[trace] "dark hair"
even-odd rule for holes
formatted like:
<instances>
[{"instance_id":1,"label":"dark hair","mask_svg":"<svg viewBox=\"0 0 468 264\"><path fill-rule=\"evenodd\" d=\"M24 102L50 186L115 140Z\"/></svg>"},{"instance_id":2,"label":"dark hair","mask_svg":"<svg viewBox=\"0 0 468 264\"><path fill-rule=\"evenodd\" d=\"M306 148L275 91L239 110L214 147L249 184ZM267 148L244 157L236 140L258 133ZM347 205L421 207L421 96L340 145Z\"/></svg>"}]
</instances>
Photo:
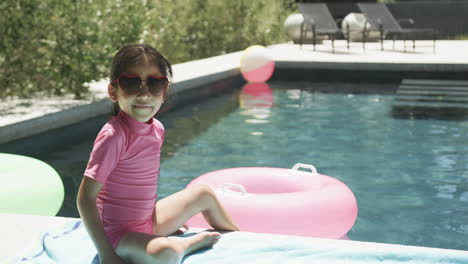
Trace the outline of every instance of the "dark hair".
<instances>
[{"instance_id":1,"label":"dark hair","mask_svg":"<svg viewBox=\"0 0 468 264\"><path fill-rule=\"evenodd\" d=\"M115 86L114 80L118 78L122 74L130 68L136 66L145 64L149 64L158 67L162 75L167 76L169 80L172 80L172 67L169 61L158 51L154 48L148 45L142 44L138 44L134 45L128 45L121 48L115 55L112 61L112 66L110 76L110 81L113 86ZM117 115L121 109L116 101L114 105L113 115ZM162 94L165 101L167 97L167 88Z\"/></svg>"}]
</instances>

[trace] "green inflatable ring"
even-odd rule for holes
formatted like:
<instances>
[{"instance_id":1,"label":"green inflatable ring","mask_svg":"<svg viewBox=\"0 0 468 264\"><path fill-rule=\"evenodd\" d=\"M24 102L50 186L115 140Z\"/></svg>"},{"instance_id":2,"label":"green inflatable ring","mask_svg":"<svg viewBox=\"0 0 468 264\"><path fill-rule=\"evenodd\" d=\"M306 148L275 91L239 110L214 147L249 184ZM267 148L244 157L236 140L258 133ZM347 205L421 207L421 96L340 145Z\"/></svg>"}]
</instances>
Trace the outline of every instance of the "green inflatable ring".
<instances>
[{"instance_id":1,"label":"green inflatable ring","mask_svg":"<svg viewBox=\"0 0 468 264\"><path fill-rule=\"evenodd\" d=\"M39 160L29 157L17 155L0 153L0 213L30 214L52 216L56 215L62 205L64 198L64 188L60 177L56 171L49 165Z\"/></svg>"}]
</instances>

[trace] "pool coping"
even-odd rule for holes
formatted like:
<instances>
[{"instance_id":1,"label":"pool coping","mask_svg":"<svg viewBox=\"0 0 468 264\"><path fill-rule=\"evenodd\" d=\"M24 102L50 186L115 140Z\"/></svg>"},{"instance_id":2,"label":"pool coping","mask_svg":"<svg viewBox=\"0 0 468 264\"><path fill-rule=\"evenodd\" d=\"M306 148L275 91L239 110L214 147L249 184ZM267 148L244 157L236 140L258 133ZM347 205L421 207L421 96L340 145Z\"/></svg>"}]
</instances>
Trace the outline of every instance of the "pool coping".
<instances>
[{"instance_id":1,"label":"pool coping","mask_svg":"<svg viewBox=\"0 0 468 264\"><path fill-rule=\"evenodd\" d=\"M112 103L107 97L107 81L103 80L89 84L91 92L96 95L95 101L72 107L64 110L55 112L9 124L0 127L0 144L5 143L39 134L51 130L74 124L91 118L110 113L112 109ZM237 52L228 54L195 61L173 65L174 77L171 87L171 95L184 93L192 89L232 77L240 75L239 63L241 52Z\"/></svg>"},{"instance_id":2,"label":"pool coping","mask_svg":"<svg viewBox=\"0 0 468 264\"><path fill-rule=\"evenodd\" d=\"M2 245L4 250L0 252L0 261L6 261L6 263L13 263L12 261L25 256L29 256L37 251L43 235L49 232L54 233L62 230L67 222L79 220L78 218L50 216L11 214L0 213L0 229L1 233L10 238L10 242ZM406 252L409 250L420 251L426 253L430 253L436 256L439 254L446 254L461 257L468 257L468 251L462 250L406 245L362 241L307 237L317 243L331 241L349 249L353 248L358 249L366 248L371 251L378 252L386 252L394 254L395 251ZM207 229L190 227L187 232L190 233L196 232L197 233ZM286 235L275 235L277 236L291 239L305 237ZM245 233L247 231L239 231Z\"/></svg>"},{"instance_id":3,"label":"pool coping","mask_svg":"<svg viewBox=\"0 0 468 264\"><path fill-rule=\"evenodd\" d=\"M352 71L361 70L384 71L414 71L431 72L435 71L439 72L468 71L468 64L437 63L392 63L370 62L322 62L300 61L276 61L275 66L280 69L297 69L320 70L354 70Z\"/></svg>"},{"instance_id":4,"label":"pool coping","mask_svg":"<svg viewBox=\"0 0 468 264\"><path fill-rule=\"evenodd\" d=\"M423 73L429 77L432 73L444 74L455 73L459 76L468 72L468 58L458 56L457 52L468 47L468 41L450 42L441 41L439 54L433 54L427 49L428 43L422 42L422 52L415 54L399 54L379 52L379 43L368 43L367 53L359 53L360 47L355 47L346 55L329 53L330 45L326 40L319 47L319 51L314 52L311 45L305 45L301 48L291 43L285 43L268 46L272 53L276 66L276 71L272 79L300 79L300 74L304 78L317 78L324 72L329 74L324 78L342 81L356 81L351 78L365 74L355 74L370 71L369 75L384 73L397 73L397 76L392 76L392 81L398 80L405 73ZM7 143L51 130L78 123L91 118L110 113L112 104L107 98L107 80L90 83L90 91L95 97L93 101L51 113L42 114L38 113L32 118L0 126L0 144ZM229 78L240 76L240 58L243 52L239 51L209 58L173 65L174 77L171 89L173 94L180 94ZM338 71L348 71L347 77L335 78ZM306 77L312 74L316 70L314 77ZM338 46L345 44L336 41ZM391 80L384 78L384 82Z\"/></svg>"}]
</instances>

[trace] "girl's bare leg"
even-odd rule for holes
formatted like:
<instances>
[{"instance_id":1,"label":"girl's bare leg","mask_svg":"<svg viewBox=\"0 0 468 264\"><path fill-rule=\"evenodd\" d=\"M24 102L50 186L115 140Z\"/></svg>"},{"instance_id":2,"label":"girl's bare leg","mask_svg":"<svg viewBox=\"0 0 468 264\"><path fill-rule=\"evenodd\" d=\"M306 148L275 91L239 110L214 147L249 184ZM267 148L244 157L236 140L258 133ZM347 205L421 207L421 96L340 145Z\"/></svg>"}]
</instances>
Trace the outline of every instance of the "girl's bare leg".
<instances>
[{"instance_id":1,"label":"girl's bare leg","mask_svg":"<svg viewBox=\"0 0 468 264\"><path fill-rule=\"evenodd\" d=\"M150 263L154 264L159 263L179 264L184 256L198 250L210 247L218 241L221 235L217 232L203 232L190 237L165 237L174 233L191 217L196 214L201 212L209 224L216 229L230 231L235 231L239 229L228 215L217 199L215 193L206 185L197 185L174 194L157 202L155 209L153 231L155 235L133 232L127 233L120 241L116 250L117 254L130 263Z\"/></svg>"},{"instance_id":2,"label":"girl's bare leg","mask_svg":"<svg viewBox=\"0 0 468 264\"><path fill-rule=\"evenodd\" d=\"M239 229L227 213L218 200L213 190L208 185L195 185L195 186L182 190L157 202L155 210L154 228L153 230L156 235L165 236L172 234L185 224L186 221L194 215L201 212L208 223L217 230L230 231L238 231Z\"/></svg>"},{"instance_id":3,"label":"girl's bare leg","mask_svg":"<svg viewBox=\"0 0 468 264\"><path fill-rule=\"evenodd\" d=\"M161 237L156 235L134 232L130 232L122 237L116 249L117 254L128 263L143 264L155 264L160 263L175 264L179 264L184 256L198 250L211 247L213 245L219 240L220 234L216 232L203 232L190 237L186 237L182 238L178 237Z\"/></svg>"}]
</instances>

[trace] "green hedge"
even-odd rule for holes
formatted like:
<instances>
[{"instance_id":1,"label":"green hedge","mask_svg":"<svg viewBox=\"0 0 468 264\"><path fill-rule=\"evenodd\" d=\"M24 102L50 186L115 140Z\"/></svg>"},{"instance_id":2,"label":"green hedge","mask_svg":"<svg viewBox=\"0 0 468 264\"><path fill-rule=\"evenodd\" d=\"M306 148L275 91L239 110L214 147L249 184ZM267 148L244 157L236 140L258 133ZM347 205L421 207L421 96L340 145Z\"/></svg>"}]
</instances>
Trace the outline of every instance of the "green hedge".
<instances>
[{"instance_id":1,"label":"green hedge","mask_svg":"<svg viewBox=\"0 0 468 264\"><path fill-rule=\"evenodd\" d=\"M146 43L154 46L167 56L173 64L241 50L253 44L267 45L287 41L282 25L287 16L296 10L294 0L239 0L235 1L215 0L135 0L131 1L119 0L7 0L0 2L0 97L13 96L28 97L39 91L54 94L74 94L77 99L86 96L87 89L85 83L107 77L112 56L119 47L133 43Z\"/></svg>"}]
</instances>

